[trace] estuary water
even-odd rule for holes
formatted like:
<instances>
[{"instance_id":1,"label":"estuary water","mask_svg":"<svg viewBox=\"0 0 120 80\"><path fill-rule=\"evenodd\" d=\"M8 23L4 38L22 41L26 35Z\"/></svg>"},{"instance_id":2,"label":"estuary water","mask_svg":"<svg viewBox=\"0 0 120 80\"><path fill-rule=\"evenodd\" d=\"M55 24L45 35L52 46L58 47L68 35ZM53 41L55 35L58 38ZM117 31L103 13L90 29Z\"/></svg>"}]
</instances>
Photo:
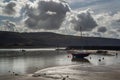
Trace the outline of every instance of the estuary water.
<instances>
[{"instance_id":1,"label":"estuary water","mask_svg":"<svg viewBox=\"0 0 120 80\"><path fill-rule=\"evenodd\" d=\"M106 55L92 54L87 57L84 59L78 59L72 58L71 54L69 54L65 51L53 51L46 50L42 51L29 51L23 52L26 54L22 56L0 57L0 75L6 75L14 73L23 74L23 75L26 74L30 74L42 69L53 67L74 65L79 65L83 66L82 65L86 66L90 65L91 66L99 66L103 65L101 66L117 65L117 67L120 67L120 54L118 53L117 57L113 52L113 55ZM14 53L18 54L22 54L20 52L16 51ZM11 54L13 53L10 51L7 51L7 55L8 53ZM6 53L6 52L2 51L1 53L0 51L0 54Z\"/></svg>"}]
</instances>

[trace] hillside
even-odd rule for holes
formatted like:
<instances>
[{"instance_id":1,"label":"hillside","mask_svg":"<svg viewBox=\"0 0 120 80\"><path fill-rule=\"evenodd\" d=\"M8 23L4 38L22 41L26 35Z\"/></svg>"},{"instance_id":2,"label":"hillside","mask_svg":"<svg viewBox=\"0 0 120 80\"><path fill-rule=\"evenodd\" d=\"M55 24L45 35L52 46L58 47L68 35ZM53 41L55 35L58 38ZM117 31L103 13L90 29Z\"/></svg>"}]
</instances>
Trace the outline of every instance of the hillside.
<instances>
[{"instance_id":1,"label":"hillside","mask_svg":"<svg viewBox=\"0 0 120 80\"><path fill-rule=\"evenodd\" d=\"M48 32L40 32L24 33L10 32L0 31L0 48L24 48L22 47L27 48L35 48L39 47L40 48L51 47L55 47L59 46L63 47L72 46L120 46L120 40L118 39L101 38L97 37L82 37L82 38L78 36L64 35Z\"/></svg>"}]
</instances>

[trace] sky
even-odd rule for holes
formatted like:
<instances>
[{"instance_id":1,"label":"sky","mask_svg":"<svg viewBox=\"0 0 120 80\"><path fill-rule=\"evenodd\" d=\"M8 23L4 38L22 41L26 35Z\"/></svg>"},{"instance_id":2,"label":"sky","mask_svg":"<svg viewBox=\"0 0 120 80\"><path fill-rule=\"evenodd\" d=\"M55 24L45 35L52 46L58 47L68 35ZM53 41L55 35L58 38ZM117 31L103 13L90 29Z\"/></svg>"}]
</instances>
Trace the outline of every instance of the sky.
<instances>
[{"instance_id":1,"label":"sky","mask_svg":"<svg viewBox=\"0 0 120 80\"><path fill-rule=\"evenodd\" d=\"M4 31L21 32L52 32L69 35L80 35L81 30L83 32L83 36L90 36L101 37L112 38L116 38L120 39L120 10L119 6L120 4L120 0L0 0L0 31Z\"/></svg>"}]
</instances>

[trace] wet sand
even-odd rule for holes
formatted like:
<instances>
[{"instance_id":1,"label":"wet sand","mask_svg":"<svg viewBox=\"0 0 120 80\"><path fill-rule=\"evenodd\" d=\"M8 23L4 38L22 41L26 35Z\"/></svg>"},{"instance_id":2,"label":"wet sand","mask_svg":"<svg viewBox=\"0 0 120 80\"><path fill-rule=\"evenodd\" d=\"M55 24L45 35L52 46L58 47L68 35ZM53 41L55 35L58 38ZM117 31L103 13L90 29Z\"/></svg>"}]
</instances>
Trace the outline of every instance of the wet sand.
<instances>
[{"instance_id":1,"label":"wet sand","mask_svg":"<svg viewBox=\"0 0 120 80\"><path fill-rule=\"evenodd\" d=\"M3 68L4 69L6 69L2 71L6 71L5 75L0 75L0 80L120 80L120 57L119 57L120 55L116 56L92 55L86 58L81 60L82 59L77 59L68 58L69 54L59 53L59 55L55 53L52 53L48 55L45 55L48 53L44 52L46 53L41 54L41 56L37 57L21 57L6 59L1 59L1 66L3 63L3 67L1 67L1 72ZM16 73L9 73L8 70L11 70L13 65L13 61L14 63L14 68L16 69L12 70ZM23 71L23 72L19 74L18 72L21 71L22 69ZM10 65L4 65L5 63L9 64ZM44 65L42 65L42 63L47 63ZM16 66L18 65L19 62L20 66ZM45 68L46 66L50 68ZM51 67L53 66L58 66L56 67ZM38 51L36 54L39 53ZM18 70L20 71L17 72L17 70ZM98 60L101 59L101 61ZM42 68L44 67L45 69ZM18 73L17 75L15 74ZM8 66L6 67L4 66ZM10 66L10 68L8 67ZM25 71L25 75L24 73ZM68 66L65 66L66 65ZM41 66L43 67L40 67Z\"/></svg>"},{"instance_id":2,"label":"wet sand","mask_svg":"<svg viewBox=\"0 0 120 80\"><path fill-rule=\"evenodd\" d=\"M82 65L72 65L68 66L54 67L43 69L36 72L32 74L20 75L14 76L16 75L0 76L0 80L120 80L120 69L119 65L120 67L119 63L118 65L102 66L93 66L87 65L89 66L84 65L80 66Z\"/></svg>"}]
</instances>

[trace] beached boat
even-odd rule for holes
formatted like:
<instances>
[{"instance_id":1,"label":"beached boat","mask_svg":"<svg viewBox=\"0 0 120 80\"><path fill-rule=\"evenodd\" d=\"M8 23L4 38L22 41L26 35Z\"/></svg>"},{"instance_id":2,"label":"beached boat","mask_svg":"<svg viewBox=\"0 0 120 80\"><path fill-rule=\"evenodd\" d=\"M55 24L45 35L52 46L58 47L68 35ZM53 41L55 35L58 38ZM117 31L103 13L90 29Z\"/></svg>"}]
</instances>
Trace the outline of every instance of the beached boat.
<instances>
[{"instance_id":1,"label":"beached boat","mask_svg":"<svg viewBox=\"0 0 120 80\"><path fill-rule=\"evenodd\" d=\"M102 50L97 50L96 53L108 53L108 51Z\"/></svg>"},{"instance_id":2,"label":"beached boat","mask_svg":"<svg viewBox=\"0 0 120 80\"><path fill-rule=\"evenodd\" d=\"M90 53L85 51L84 49L84 45L83 47L82 45L80 50L72 50L71 53L74 59L75 58L83 58L89 56ZM82 26L79 27L80 32L81 40L82 38ZM86 44L86 41L85 42Z\"/></svg>"},{"instance_id":3,"label":"beached boat","mask_svg":"<svg viewBox=\"0 0 120 80\"><path fill-rule=\"evenodd\" d=\"M71 61L74 62L86 63L90 63L88 59L84 58L72 58Z\"/></svg>"},{"instance_id":4,"label":"beached boat","mask_svg":"<svg viewBox=\"0 0 120 80\"><path fill-rule=\"evenodd\" d=\"M83 58L89 56L90 53L83 50L71 50L67 52L71 54L72 54L73 58Z\"/></svg>"},{"instance_id":5,"label":"beached boat","mask_svg":"<svg viewBox=\"0 0 120 80\"><path fill-rule=\"evenodd\" d=\"M22 49L21 52L26 52L26 50Z\"/></svg>"},{"instance_id":6,"label":"beached boat","mask_svg":"<svg viewBox=\"0 0 120 80\"><path fill-rule=\"evenodd\" d=\"M83 58L89 56L90 53L73 53L72 56L78 58Z\"/></svg>"}]
</instances>

